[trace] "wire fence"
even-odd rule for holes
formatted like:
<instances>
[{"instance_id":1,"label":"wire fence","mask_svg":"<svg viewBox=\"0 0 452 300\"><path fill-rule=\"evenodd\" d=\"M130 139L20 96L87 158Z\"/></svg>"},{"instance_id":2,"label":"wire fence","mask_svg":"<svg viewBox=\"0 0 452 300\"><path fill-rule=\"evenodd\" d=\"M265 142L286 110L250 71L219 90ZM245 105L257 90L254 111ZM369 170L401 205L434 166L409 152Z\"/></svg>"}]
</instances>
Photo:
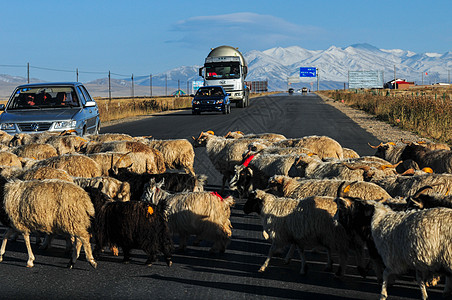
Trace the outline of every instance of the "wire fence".
<instances>
[{"instance_id":1,"label":"wire fence","mask_svg":"<svg viewBox=\"0 0 452 300\"><path fill-rule=\"evenodd\" d=\"M13 90L18 85L28 83L33 83L45 81L79 81L84 83L89 90L93 97L122 97L165 96L189 94L192 93L193 85L192 81L186 78L176 79L168 76L168 74L160 74L154 77L152 74L144 75L124 74L108 71L88 71L77 68L72 70L60 68L52 68L32 65L28 63L25 65L0 64L0 74L4 74L0 81L0 100L4 100L8 98ZM59 78L56 80L46 80L50 78ZM11 73L16 75L6 75Z\"/></svg>"}]
</instances>

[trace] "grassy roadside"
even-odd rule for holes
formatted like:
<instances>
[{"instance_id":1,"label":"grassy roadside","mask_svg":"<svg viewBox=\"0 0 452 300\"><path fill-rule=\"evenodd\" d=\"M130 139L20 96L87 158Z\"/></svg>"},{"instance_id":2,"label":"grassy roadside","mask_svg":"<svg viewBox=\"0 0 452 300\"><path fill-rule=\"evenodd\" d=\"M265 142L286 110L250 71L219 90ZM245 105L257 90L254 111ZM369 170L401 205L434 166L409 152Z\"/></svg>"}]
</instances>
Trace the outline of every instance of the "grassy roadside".
<instances>
[{"instance_id":1,"label":"grassy roadside","mask_svg":"<svg viewBox=\"0 0 452 300\"><path fill-rule=\"evenodd\" d=\"M319 91L318 94L328 97L336 101L340 101L354 108L362 110L370 114L375 115L378 119L400 127L405 130L411 131L423 137L452 145L452 88L430 89L418 89L405 91L383 90L339 90Z\"/></svg>"},{"instance_id":2,"label":"grassy roadside","mask_svg":"<svg viewBox=\"0 0 452 300\"><path fill-rule=\"evenodd\" d=\"M192 97L184 96L177 97L171 96L169 97L145 97L125 98L112 98L111 102L108 98L95 98L98 105L102 123L115 120L138 116L147 115L159 112L172 110L185 109L191 108ZM271 94L273 93L254 93L249 95L252 98Z\"/></svg>"}]
</instances>

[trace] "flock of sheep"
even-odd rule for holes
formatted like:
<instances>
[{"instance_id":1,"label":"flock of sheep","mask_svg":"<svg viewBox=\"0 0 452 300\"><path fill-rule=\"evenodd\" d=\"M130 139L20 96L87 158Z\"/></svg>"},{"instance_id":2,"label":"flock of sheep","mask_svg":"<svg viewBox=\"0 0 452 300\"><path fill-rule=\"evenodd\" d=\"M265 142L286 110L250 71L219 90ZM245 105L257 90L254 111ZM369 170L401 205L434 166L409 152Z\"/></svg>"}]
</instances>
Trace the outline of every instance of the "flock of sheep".
<instances>
[{"instance_id":1,"label":"flock of sheep","mask_svg":"<svg viewBox=\"0 0 452 300\"><path fill-rule=\"evenodd\" d=\"M184 139L170 140L155 140L150 137L133 137L123 134L100 134L83 137L45 133L30 135L0 133L0 221L7 229L0 250L0 262L3 258L8 238L17 233L23 234L28 253L27 267L32 267L34 259L30 244L30 234L46 234L42 248L48 247L53 235L60 234L67 236L69 250L72 244L72 256L67 266L73 267L83 246L87 259L93 267L97 266L95 259L108 246L114 254L121 248L126 262L130 259L130 249L142 249L148 256L149 266L160 252L170 267L173 250L173 235L179 235L179 250L185 250L189 236L196 236L195 242L206 240L212 243L211 252L220 253L226 250L232 236L231 209L237 199L232 196L224 197L226 185L246 202L243 209L246 214L256 212L262 220L264 238L272 241L268 256L259 271L264 272L274 254L290 247L285 259L288 263L297 248L301 259L301 274L308 272L303 250L311 248L325 249L328 255L327 270L333 270L332 252L339 255L339 267L335 273L338 277L344 274L350 252L355 254L358 272L365 277L370 269L365 260L369 257L378 280L382 282L381 299L387 298L387 286L393 282L393 275L414 271L424 299L428 298L425 285L435 284L439 276L446 276L444 295L452 295L452 197L449 193L452 187L452 151L445 145L419 142L387 143L375 146L375 156L360 157L354 150L343 148L336 140L323 136L309 136L290 140L279 133L247 134L232 132L220 137L209 131L201 134L190 142ZM207 176L194 173L194 147L204 147L215 169L223 175L223 184L220 193L204 191ZM96 245L92 251L90 240Z\"/></svg>"}]
</instances>

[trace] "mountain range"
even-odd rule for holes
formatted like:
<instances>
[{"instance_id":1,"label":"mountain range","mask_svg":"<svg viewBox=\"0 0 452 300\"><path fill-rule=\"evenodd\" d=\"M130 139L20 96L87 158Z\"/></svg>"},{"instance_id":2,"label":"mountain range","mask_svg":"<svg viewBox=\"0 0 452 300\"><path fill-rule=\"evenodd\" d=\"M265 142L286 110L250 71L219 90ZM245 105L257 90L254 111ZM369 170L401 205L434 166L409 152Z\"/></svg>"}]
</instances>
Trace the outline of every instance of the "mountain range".
<instances>
[{"instance_id":1,"label":"mountain range","mask_svg":"<svg viewBox=\"0 0 452 300\"><path fill-rule=\"evenodd\" d=\"M343 88L348 79L348 71L384 71L384 81L389 81L396 77L416 82L416 84L430 84L440 82L449 82L452 65L452 51L444 53L415 53L408 50L394 49L390 50L380 49L369 44L356 44L343 48L332 46L325 50L308 50L298 46L284 48L278 47L263 51L253 50L243 54L248 64L248 75L246 80L253 81L268 80L269 90L286 90L288 86L288 78L292 81L300 81L300 83L294 83L293 86L306 86L311 84L312 88L316 90L317 82L316 78L299 79L299 67L318 67L320 89L332 89ZM197 75L202 64L190 66L183 66L152 76L152 85L162 93L162 87L168 84L168 91L177 87L185 90L188 82L203 79ZM0 75L0 83L5 83L13 84L25 80L20 77L5 75ZM131 87L131 78L112 79L112 83L117 87ZM137 77L133 79L135 86L149 86L150 76ZM91 86L108 86L108 80L103 78L86 83Z\"/></svg>"}]
</instances>

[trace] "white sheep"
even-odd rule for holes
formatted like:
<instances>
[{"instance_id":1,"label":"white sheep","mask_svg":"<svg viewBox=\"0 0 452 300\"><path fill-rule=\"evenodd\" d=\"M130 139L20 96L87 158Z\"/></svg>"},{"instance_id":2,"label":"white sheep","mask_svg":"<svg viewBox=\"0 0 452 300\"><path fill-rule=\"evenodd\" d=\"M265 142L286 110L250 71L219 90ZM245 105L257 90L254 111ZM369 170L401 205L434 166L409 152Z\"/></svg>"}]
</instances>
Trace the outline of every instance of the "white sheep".
<instances>
[{"instance_id":1,"label":"white sheep","mask_svg":"<svg viewBox=\"0 0 452 300\"><path fill-rule=\"evenodd\" d=\"M67 234L76 239L74 250L68 267L72 268L78 256L81 245L77 244L78 240L82 242L88 262L96 269L97 264L93 257L89 241L90 237L88 230L91 225L91 220L94 216L95 211L89 195L80 187L70 182L50 179L39 181L22 181L16 180L8 182L4 179L0 184L3 196L0 206L0 214L1 222L9 228L4 237L0 251L0 261L2 261L8 237L15 231L19 232L24 236L29 258L27 262L27 267L33 267L34 256L30 244L29 236L31 232L39 231L49 234Z\"/></svg>"},{"instance_id":2,"label":"white sheep","mask_svg":"<svg viewBox=\"0 0 452 300\"><path fill-rule=\"evenodd\" d=\"M264 230L272 241L272 245L270 249L266 260L259 270L259 272L264 272L268 265L275 251L288 245L296 244L299 249L301 260L301 265L300 274L306 274L306 260L304 256L304 248L311 246L319 246L324 247L329 251L338 251L340 258L340 266L335 275L342 275L347 263L349 241L346 233L343 227L334 222L333 217L336 212L336 205L333 197L310 197L300 200L277 197L261 190L257 190L251 194L243 209L246 214L256 212L262 220ZM327 265L327 269L332 269L332 262L329 254L329 260Z\"/></svg>"},{"instance_id":3,"label":"white sheep","mask_svg":"<svg viewBox=\"0 0 452 300\"><path fill-rule=\"evenodd\" d=\"M168 221L170 229L173 234L178 234L180 239L179 249L183 251L186 247L187 239L190 235L196 235L198 239L211 241L214 243L209 252L224 252L229 243L232 232L232 226L230 220L230 208L234 204L234 200L231 196L223 199L221 196L213 192L187 192L171 194L159 188L160 185L163 185L163 181L157 184L152 179L145 188L143 193L142 200L157 204L164 199L168 205Z\"/></svg>"},{"instance_id":4,"label":"white sheep","mask_svg":"<svg viewBox=\"0 0 452 300\"><path fill-rule=\"evenodd\" d=\"M379 202L347 198L337 198L338 206L338 221L348 229L355 231L362 236L366 236L369 249L375 248L380 256L385 267L383 274L383 280L381 292L381 299L387 299L387 285L391 275L402 274L412 270L416 270L416 279L421 290L423 299L427 299L425 283L433 274L446 274L446 281L444 295L449 297L452 293L452 243L452 209L446 208L435 208L422 210L394 211ZM370 251L371 258L377 254Z\"/></svg>"}]
</instances>

